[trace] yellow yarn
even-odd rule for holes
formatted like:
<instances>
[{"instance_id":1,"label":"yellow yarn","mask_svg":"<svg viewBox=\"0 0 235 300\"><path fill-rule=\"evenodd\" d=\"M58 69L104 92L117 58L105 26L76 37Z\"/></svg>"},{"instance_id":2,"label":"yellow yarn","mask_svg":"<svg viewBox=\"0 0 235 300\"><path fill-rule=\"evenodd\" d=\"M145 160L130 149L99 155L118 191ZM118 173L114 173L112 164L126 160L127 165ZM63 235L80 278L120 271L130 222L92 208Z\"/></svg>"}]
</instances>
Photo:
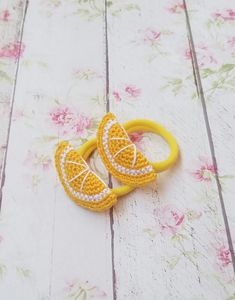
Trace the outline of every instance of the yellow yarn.
<instances>
[{"instance_id":1,"label":"yellow yarn","mask_svg":"<svg viewBox=\"0 0 235 300\"><path fill-rule=\"evenodd\" d=\"M177 160L179 156L179 148L177 143L175 139L172 134L159 124L150 120L142 119L138 119L136 120L128 121L123 125L126 130L128 134L133 132L140 131L145 131L154 133L160 135L168 144L170 149L170 153L167 159L164 160L159 162L150 162L156 172L158 173L166 170L173 166Z\"/></svg>"},{"instance_id":2,"label":"yellow yarn","mask_svg":"<svg viewBox=\"0 0 235 300\"><path fill-rule=\"evenodd\" d=\"M158 173L166 170L173 166L177 160L179 156L179 148L175 139L172 134L168 131L162 126L157 123L150 120L142 119L138 119L130 121L123 124L123 128L125 129L128 134L138 131L142 131L151 132L160 135L168 144L170 148L170 154L167 159L159 162L150 162L156 172ZM82 157L86 160L97 147L97 138L93 138L83 144L78 151Z\"/></svg>"},{"instance_id":3,"label":"yellow yarn","mask_svg":"<svg viewBox=\"0 0 235 300\"><path fill-rule=\"evenodd\" d=\"M131 141L126 132L124 128L117 122L116 117L111 113L107 113L104 117L99 126L97 136L97 145L98 151L107 169L114 177L118 179L125 184L132 186L141 186L156 179L156 173L150 163L144 155L137 149L135 144Z\"/></svg>"},{"instance_id":4,"label":"yellow yarn","mask_svg":"<svg viewBox=\"0 0 235 300\"><path fill-rule=\"evenodd\" d=\"M79 205L94 211L103 211L113 206L117 201L117 197L125 195L132 191L134 187L143 185L155 179L156 173L164 171L173 165L177 160L179 153L178 146L173 136L162 126L150 120L140 119L127 122L123 124L123 128L118 122L112 113L108 113L101 122L98 131L97 138L94 138L83 144L79 150L75 150L68 142L61 142L57 147L55 155L55 162L57 171L61 182L66 192L71 199ZM171 151L169 156L165 161L151 163L136 149L134 144L130 140L127 134L140 130L152 132L161 135L168 143ZM111 174L127 185L120 186L110 190L105 183L93 172L85 162L96 148L97 148L105 165Z\"/></svg>"},{"instance_id":5,"label":"yellow yarn","mask_svg":"<svg viewBox=\"0 0 235 300\"><path fill-rule=\"evenodd\" d=\"M71 145L67 142L61 142L57 147L55 155L55 162L57 171L61 182L66 192L71 199L79 205L94 211L102 211L107 209L111 207L116 203L117 199L117 195L110 189L106 185L94 172L90 170L88 165L77 151L71 147Z\"/></svg>"}]
</instances>

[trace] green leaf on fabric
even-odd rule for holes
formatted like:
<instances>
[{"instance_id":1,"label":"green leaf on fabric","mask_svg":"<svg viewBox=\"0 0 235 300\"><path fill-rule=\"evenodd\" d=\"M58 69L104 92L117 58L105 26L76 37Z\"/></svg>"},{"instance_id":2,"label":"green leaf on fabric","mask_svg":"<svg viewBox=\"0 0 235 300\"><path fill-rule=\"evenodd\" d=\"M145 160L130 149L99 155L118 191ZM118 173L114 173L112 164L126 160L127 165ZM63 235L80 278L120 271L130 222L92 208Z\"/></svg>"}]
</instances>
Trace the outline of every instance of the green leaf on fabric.
<instances>
[{"instance_id":1,"label":"green leaf on fabric","mask_svg":"<svg viewBox=\"0 0 235 300\"><path fill-rule=\"evenodd\" d=\"M225 64L221 66L219 70L219 72L228 72L235 68L235 64Z\"/></svg>"},{"instance_id":2,"label":"green leaf on fabric","mask_svg":"<svg viewBox=\"0 0 235 300\"><path fill-rule=\"evenodd\" d=\"M5 72L1 70L0 71L0 80L5 80L9 82L12 82L12 78Z\"/></svg>"},{"instance_id":3,"label":"green leaf on fabric","mask_svg":"<svg viewBox=\"0 0 235 300\"><path fill-rule=\"evenodd\" d=\"M206 78L211 75L217 72L209 68L204 68L206 69L202 69L201 72L201 76L202 78Z\"/></svg>"}]
</instances>

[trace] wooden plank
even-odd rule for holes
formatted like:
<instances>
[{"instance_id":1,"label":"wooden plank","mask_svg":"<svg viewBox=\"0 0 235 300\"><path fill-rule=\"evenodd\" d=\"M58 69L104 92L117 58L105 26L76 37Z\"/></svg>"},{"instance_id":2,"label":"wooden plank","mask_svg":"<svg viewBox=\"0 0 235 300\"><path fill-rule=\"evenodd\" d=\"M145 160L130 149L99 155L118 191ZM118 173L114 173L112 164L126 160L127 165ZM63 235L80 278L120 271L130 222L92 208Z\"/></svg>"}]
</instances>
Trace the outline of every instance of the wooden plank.
<instances>
[{"instance_id":1,"label":"wooden plank","mask_svg":"<svg viewBox=\"0 0 235 300\"><path fill-rule=\"evenodd\" d=\"M112 12L112 2L108 11L109 38L110 88L110 108L122 122L131 119L143 117L152 119L166 126L177 138L181 151L181 160L174 169L159 176L157 186L153 185L136 191L120 200L113 212L114 220L114 263L116 278L115 293L117 299L188 299L232 299L234 294L233 271L231 264L225 266L224 252L228 247L220 204L217 186L212 178L214 173L201 103L197 97L191 61L187 59L188 44L185 18L183 5L170 1L130 1L135 10L117 17ZM147 149L152 158L162 158L161 145L158 139L138 136L137 140Z\"/></svg>"},{"instance_id":2,"label":"wooden plank","mask_svg":"<svg viewBox=\"0 0 235 300\"><path fill-rule=\"evenodd\" d=\"M0 181L2 177L2 168L4 163L4 159L5 151L7 143L9 122L12 104L14 89L15 84L14 83L16 75L19 56L23 55L24 46L20 44L22 25L23 14L24 14L25 1L5 0L0 2L0 84L0 116L1 120L0 139Z\"/></svg>"},{"instance_id":3,"label":"wooden plank","mask_svg":"<svg viewBox=\"0 0 235 300\"><path fill-rule=\"evenodd\" d=\"M6 177L3 192L0 259L1 263L1 274L0 293L4 299L87 299L105 297L111 300L112 290L112 278L109 213L95 214L76 206L66 195L57 180L53 160L55 145L59 140L68 139L76 146L83 140L95 134L96 122L104 114L105 108L104 94L105 86L105 59L103 5L92 10L89 3L85 4L75 1L30 1L28 9L22 42L26 45L24 55L20 62L13 114L16 118L11 127L6 167ZM87 7L91 9L92 18L82 13ZM93 165L98 163L94 158Z\"/></svg>"},{"instance_id":4,"label":"wooden plank","mask_svg":"<svg viewBox=\"0 0 235 300\"><path fill-rule=\"evenodd\" d=\"M198 75L202 91L200 96L206 108L206 116L208 119L208 132L211 137L211 147L215 156L215 163L216 176L212 179L217 180L218 186L221 192L220 196L221 206L222 206L228 241L230 245L229 249L222 247L221 253L224 254L224 262L225 266L232 264L235 272L235 260L234 251L235 235L234 196L233 188L235 183L234 168L235 163L234 156L234 119L235 109L234 105L235 81L235 61L234 56L235 52L234 41L235 41L233 32L235 28L235 11L229 4L219 0L209 3L201 1L188 1L188 9L190 12L190 22L194 38L194 46L197 58Z\"/></svg>"}]
</instances>

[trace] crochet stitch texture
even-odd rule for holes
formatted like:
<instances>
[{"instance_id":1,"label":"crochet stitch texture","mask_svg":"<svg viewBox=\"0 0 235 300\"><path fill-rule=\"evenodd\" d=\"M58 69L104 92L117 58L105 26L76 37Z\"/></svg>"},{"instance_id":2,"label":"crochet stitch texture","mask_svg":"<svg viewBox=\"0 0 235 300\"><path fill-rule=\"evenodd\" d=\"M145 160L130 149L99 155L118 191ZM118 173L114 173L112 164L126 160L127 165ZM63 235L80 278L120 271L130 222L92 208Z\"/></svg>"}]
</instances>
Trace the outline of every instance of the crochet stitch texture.
<instances>
[{"instance_id":1,"label":"crochet stitch texture","mask_svg":"<svg viewBox=\"0 0 235 300\"><path fill-rule=\"evenodd\" d=\"M113 113L109 113L104 116L101 122L98 129L97 138L97 145L98 151L104 164L108 171L116 178L125 184L136 187L144 185L149 182L155 180L157 175L152 166L145 156L136 148L136 146L130 139L124 128L119 124L116 118Z\"/></svg>"},{"instance_id":2,"label":"crochet stitch texture","mask_svg":"<svg viewBox=\"0 0 235 300\"><path fill-rule=\"evenodd\" d=\"M91 170L85 161L81 156L69 143L64 141L59 144L56 150L55 157L55 162L57 171L61 182L66 192L71 199L79 205L94 211L102 211L107 209L113 206L117 201L117 197L112 190L108 188L106 184Z\"/></svg>"}]
</instances>

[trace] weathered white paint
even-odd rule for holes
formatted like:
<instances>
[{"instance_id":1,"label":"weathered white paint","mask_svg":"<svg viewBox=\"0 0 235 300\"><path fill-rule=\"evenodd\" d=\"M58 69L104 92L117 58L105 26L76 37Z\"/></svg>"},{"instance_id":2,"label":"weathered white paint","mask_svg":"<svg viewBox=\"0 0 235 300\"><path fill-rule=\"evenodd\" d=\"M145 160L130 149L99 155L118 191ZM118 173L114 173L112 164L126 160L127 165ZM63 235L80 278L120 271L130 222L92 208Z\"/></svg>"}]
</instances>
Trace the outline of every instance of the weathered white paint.
<instances>
[{"instance_id":1,"label":"weathered white paint","mask_svg":"<svg viewBox=\"0 0 235 300\"><path fill-rule=\"evenodd\" d=\"M17 115L16 120L12 121L7 159L5 184L3 190L1 235L3 239L1 243L0 257L3 273L0 285L0 296L5 299L64 299L71 293L80 294L84 297L81 288L89 281L88 289L98 286L89 293L96 295L105 293L110 300L112 293L112 276L109 213L96 214L80 208L68 199L62 187L57 181L53 159L55 145L59 140L68 136L62 137L51 120L50 113L62 106L99 120L105 111L105 103L96 104L91 98L98 95L103 97L105 85L104 42L104 28L102 15L92 22L88 22L75 14L78 4L64 1L57 11L51 1L31 1L29 5L24 27L23 42L26 46L24 54L20 62L13 115ZM98 74L96 78L89 81L78 78L80 70L89 68ZM44 168L39 159L35 154L46 158ZM71 141L75 146L79 145L78 139ZM48 14L48 10L52 10L52 15ZM42 170L48 165L48 170Z\"/></svg>"},{"instance_id":2,"label":"weathered white paint","mask_svg":"<svg viewBox=\"0 0 235 300\"><path fill-rule=\"evenodd\" d=\"M181 151L181 160L173 170L159 175L157 187L136 190L133 194L120 201L114 210L114 241L117 299L226 299L232 296L234 292L233 277L233 269L230 263L219 271L218 248L223 245L228 248L216 185L214 179L207 182L197 180L191 173L201 167L200 157L206 157L210 163L210 152L200 99L190 96L196 92L190 59L186 60L185 53L189 46L187 39L184 11L177 13L172 13L168 10L175 4L169 1L136 2L140 9L131 15L124 14L118 19L109 14L110 78L112 100L111 109L124 121L134 118L143 117L152 119L166 126L176 137L179 143ZM176 226L177 235L167 233L163 227L174 225L172 214L185 215L181 230ZM167 82L167 78L185 80L184 87L175 94L171 92L173 84L163 89ZM149 152L158 152L158 144L151 141L146 145ZM134 85L136 92L131 98L127 91L129 85ZM117 102L112 93L120 92L123 96L122 100ZM154 215L154 210L160 210L159 216ZM190 214L198 215L195 219L190 217Z\"/></svg>"},{"instance_id":3,"label":"weathered white paint","mask_svg":"<svg viewBox=\"0 0 235 300\"><path fill-rule=\"evenodd\" d=\"M234 135L234 124L235 108L234 104L235 82L235 62L234 35L235 23L233 13L229 18L229 12L234 10L232 3L220 1L209 2L201 0L195 1L189 0L188 5L189 11L192 11L190 17L196 51L199 53L199 70L201 74L204 92L215 151L218 167L219 178L222 190L222 194L231 233L234 247L235 240L234 188L235 182L234 168L235 164ZM203 45L207 47L207 52L204 65L202 65L202 60L199 45ZM212 76L205 77L205 67L215 72ZM221 14L221 17L216 18L215 13ZM214 60L210 61L207 56L212 56Z\"/></svg>"},{"instance_id":4,"label":"weathered white paint","mask_svg":"<svg viewBox=\"0 0 235 300\"><path fill-rule=\"evenodd\" d=\"M135 191L130 195L121 198L113 211L113 232L110 228L110 213L92 213L77 206L67 198L56 177L53 161L53 151L58 140L67 139L77 147L82 141L79 137L86 139L95 134L95 127L105 111L106 74L104 1L38 0L30 1L24 26L23 41L26 47L20 60L6 166L0 226L0 297L9 300L14 298L27 300L38 299L114 299L122 300L157 299L234 299L234 279L230 256L225 254L228 248L226 235L213 168L203 173L201 168L211 166L210 149L200 99L197 98L190 55L183 6L176 1L116 1L108 4L108 41L110 108L122 122L133 118L150 118L166 126L177 138L181 151L181 157L174 169L159 175L157 183ZM232 175L232 129L227 131L232 125L232 94L227 92L227 105L218 93L207 104L215 146L220 175ZM204 1L189 1L192 25L198 24L205 41L209 35L203 28L203 19L217 7L222 7L222 1L218 0L207 6ZM167 146L158 138L148 134L137 145L142 146L151 159L161 159L166 156ZM232 208L232 179L222 179L224 197L231 227L234 231ZM24 9L21 5L9 26L9 32L18 32L20 25L19 19ZM90 163L92 168L107 180L102 164L96 153ZM7 85L1 94L11 95L13 85ZM14 75L16 62L11 61L10 72ZM14 6L14 1L4 1L7 6ZM226 27L226 34L230 35L232 27ZM113 245L114 264L112 267L112 241ZM0 29L1 34L6 36L6 29ZM196 40L199 35L194 29L193 34ZM74 117L78 123L71 122ZM64 120L61 110L65 112Z\"/></svg>"},{"instance_id":5,"label":"weathered white paint","mask_svg":"<svg viewBox=\"0 0 235 300\"><path fill-rule=\"evenodd\" d=\"M24 14L25 4L26 1L6 0L0 2L0 45L1 49L0 62L0 116L1 120L0 139L0 181L2 177L2 169L4 162L5 151L8 137L9 117L12 105L14 91L18 60L17 56L12 55L11 57L4 57L2 52L3 48L7 46L16 44L20 41L22 28L22 22Z\"/></svg>"}]
</instances>

